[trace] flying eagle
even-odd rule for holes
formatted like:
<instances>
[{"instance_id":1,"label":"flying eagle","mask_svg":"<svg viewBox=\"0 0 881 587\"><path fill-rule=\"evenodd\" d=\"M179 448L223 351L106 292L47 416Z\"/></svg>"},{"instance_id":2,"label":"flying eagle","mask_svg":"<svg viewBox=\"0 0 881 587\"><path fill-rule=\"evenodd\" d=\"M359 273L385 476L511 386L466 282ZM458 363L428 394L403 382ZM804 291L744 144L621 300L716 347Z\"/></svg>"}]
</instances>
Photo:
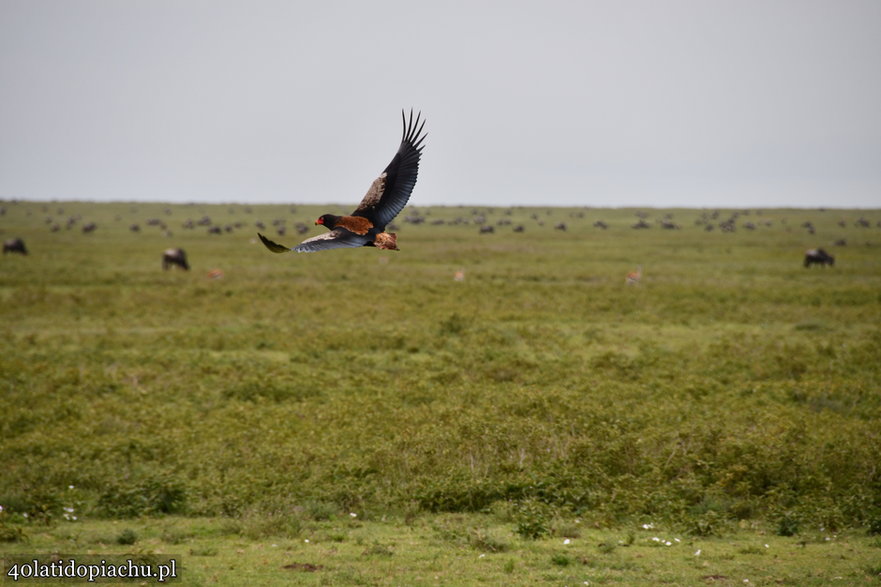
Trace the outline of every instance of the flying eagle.
<instances>
[{"instance_id":1,"label":"flying eagle","mask_svg":"<svg viewBox=\"0 0 881 587\"><path fill-rule=\"evenodd\" d=\"M330 232L307 239L293 248L278 244L257 233L263 243L271 252L280 253L292 251L301 252L313 252L337 248L372 246L382 249L397 250L396 234L385 232L386 225L401 212L407 203L417 180L420 158L426 136L422 132L425 121L420 122L421 112L414 119L412 109L408 117L402 110L403 136L396 154L380 176L374 180L358 207L351 215L341 216L326 213L318 218L314 224L325 226Z\"/></svg>"}]
</instances>

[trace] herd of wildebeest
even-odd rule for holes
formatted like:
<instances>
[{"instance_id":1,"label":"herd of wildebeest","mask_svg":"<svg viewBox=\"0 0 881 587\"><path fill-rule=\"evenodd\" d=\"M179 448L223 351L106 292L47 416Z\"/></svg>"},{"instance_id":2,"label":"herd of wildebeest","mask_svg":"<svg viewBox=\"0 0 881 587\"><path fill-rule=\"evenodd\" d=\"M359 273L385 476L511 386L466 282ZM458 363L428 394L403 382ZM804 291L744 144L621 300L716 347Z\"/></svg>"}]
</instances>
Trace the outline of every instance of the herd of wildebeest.
<instances>
[{"instance_id":1,"label":"herd of wildebeest","mask_svg":"<svg viewBox=\"0 0 881 587\"><path fill-rule=\"evenodd\" d=\"M412 207L403 218L404 223L414 225L469 225L477 227L479 234L492 234L499 230L507 229L517 233L526 232L528 223L515 222L510 218L514 212L513 208L502 209L500 218L491 223L489 217L500 209L473 209L467 214L445 219L431 217L433 213ZM738 230L752 231L772 226L772 221L761 219L761 212L755 213L747 210L733 212L703 211L694 222L706 231L734 232ZM184 230L202 229L213 235L235 232L252 226L259 231L267 231L267 224L260 220L249 223L238 221L222 224L215 223L209 216L203 215L197 218L188 218L179 225ZM638 230L657 228L664 230L679 230L683 227L675 221L672 213L664 213L660 218L652 219L647 212L635 212L636 221L629 225L631 229ZM83 235L98 231L98 223L83 220L80 215L71 215L61 220L47 215L46 222L50 231L71 230L78 226ZM160 257L164 271L176 266L187 271L190 267L186 252L179 247L165 249ZM803 264L806 268L813 265L834 266L835 258L821 247L805 251ZM22 237L4 239L3 253L28 254L28 249ZM150 217L142 221L145 226L158 229L169 237L173 237L168 220L160 217ZM544 227L552 214L552 209L532 210L529 217L533 227ZM289 229L285 218L276 218L270 224L279 236L285 236ZM301 221L293 222L292 229L300 236L310 231L309 225ZM812 235L817 231L811 221L804 221L797 227ZM591 224L594 229L607 230L610 224L599 218ZM862 228L871 228L874 223L861 216L854 224ZM553 222L553 230L564 231L568 228L566 222ZM570 217L575 220L584 219L585 211L572 211ZM128 226L131 232L138 233L142 231L141 223L133 223ZM244 214L253 214L253 209L249 206L243 206ZM845 246L846 241L840 239L831 244ZM166 216L173 215L170 207L163 210ZM6 206L0 208L0 217L6 214ZM876 221L874 226L881 229L881 221ZM846 222L841 220L838 225L845 228ZM397 226L389 225L389 230L398 230ZM63 217L63 209L58 208L58 215ZM292 207L290 212L295 215L298 211ZM48 212L48 206L43 206L43 213ZM116 221L123 221L118 215Z\"/></svg>"}]
</instances>

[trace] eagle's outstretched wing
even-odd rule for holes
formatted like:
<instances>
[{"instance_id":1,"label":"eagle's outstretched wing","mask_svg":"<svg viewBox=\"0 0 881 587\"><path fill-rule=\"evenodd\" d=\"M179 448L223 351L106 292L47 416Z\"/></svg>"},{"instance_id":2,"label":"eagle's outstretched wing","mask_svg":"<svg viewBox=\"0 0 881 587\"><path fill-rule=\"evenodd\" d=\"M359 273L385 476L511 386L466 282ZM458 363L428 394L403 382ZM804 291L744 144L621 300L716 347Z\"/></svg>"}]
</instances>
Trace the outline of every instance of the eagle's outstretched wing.
<instances>
[{"instance_id":1,"label":"eagle's outstretched wing","mask_svg":"<svg viewBox=\"0 0 881 587\"><path fill-rule=\"evenodd\" d=\"M363 246L370 242L371 238L365 235L359 235L351 232L343 228L337 228L331 231L305 240L292 249L297 253L310 252L339 248L358 247Z\"/></svg>"},{"instance_id":2,"label":"eagle's outstretched wing","mask_svg":"<svg viewBox=\"0 0 881 587\"><path fill-rule=\"evenodd\" d=\"M305 240L293 248L290 248L272 241L261 234L258 235L265 246L271 251L275 253L296 252L300 253L305 252L313 252L337 248L357 247L366 245L370 240L369 237L355 234L343 228L338 228L331 231Z\"/></svg>"},{"instance_id":3,"label":"eagle's outstretched wing","mask_svg":"<svg viewBox=\"0 0 881 587\"><path fill-rule=\"evenodd\" d=\"M378 231L384 230L386 225L406 206L417 180L419 164L424 141L427 135L422 134L425 121L421 120L421 112L416 115L414 120L412 108L408 119L402 110L403 128L403 135L398 151L380 176L372 184L356 210L351 215L365 217L371 221Z\"/></svg>"}]
</instances>

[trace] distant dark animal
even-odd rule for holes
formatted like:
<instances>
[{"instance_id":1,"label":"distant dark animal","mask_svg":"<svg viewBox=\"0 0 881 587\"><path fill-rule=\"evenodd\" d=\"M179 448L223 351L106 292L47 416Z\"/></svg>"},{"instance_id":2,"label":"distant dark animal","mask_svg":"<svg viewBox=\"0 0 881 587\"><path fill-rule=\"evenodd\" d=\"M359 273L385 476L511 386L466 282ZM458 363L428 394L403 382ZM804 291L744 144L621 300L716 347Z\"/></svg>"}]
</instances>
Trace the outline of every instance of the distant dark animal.
<instances>
[{"instance_id":1,"label":"distant dark animal","mask_svg":"<svg viewBox=\"0 0 881 587\"><path fill-rule=\"evenodd\" d=\"M736 228L735 219L733 217L729 219L720 223L719 224L719 228L724 232L735 232Z\"/></svg>"},{"instance_id":2,"label":"distant dark animal","mask_svg":"<svg viewBox=\"0 0 881 587\"><path fill-rule=\"evenodd\" d=\"M12 238L4 241L3 248L3 253L18 253L24 255L28 254L24 241L20 238Z\"/></svg>"},{"instance_id":3,"label":"distant dark animal","mask_svg":"<svg viewBox=\"0 0 881 587\"><path fill-rule=\"evenodd\" d=\"M804 267L809 267L814 264L834 266L834 257L822 249L812 249L805 252Z\"/></svg>"},{"instance_id":4,"label":"distant dark animal","mask_svg":"<svg viewBox=\"0 0 881 587\"><path fill-rule=\"evenodd\" d=\"M167 270L172 266L178 266L185 270L189 270L190 269L185 251L180 248L171 248L164 251L162 257L162 264L163 270Z\"/></svg>"},{"instance_id":5,"label":"distant dark animal","mask_svg":"<svg viewBox=\"0 0 881 587\"><path fill-rule=\"evenodd\" d=\"M565 231L567 230L567 225L563 222L557 223L554 227L556 230Z\"/></svg>"},{"instance_id":6,"label":"distant dark animal","mask_svg":"<svg viewBox=\"0 0 881 587\"><path fill-rule=\"evenodd\" d=\"M521 233L519 232L524 232L525 228L522 224L517 224L513 229L514 233L515 232Z\"/></svg>"},{"instance_id":7,"label":"distant dark animal","mask_svg":"<svg viewBox=\"0 0 881 587\"><path fill-rule=\"evenodd\" d=\"M593 226L596 228L602 229L604 230L608 228L608 224L601 220L597 220L599 221L594 222Z\"/></svg>"},{"instance_id":8,"label":"distant dark animal","mask_svg":"<svg viewBox=\"0 0 881 587\"><path fill-rule=\"evenodd\" d=\"M386 232L386 227L406 206L416 183L425 136L422 132L425 122L420 123L420 114L416 115L415 120L411 109L409 121L402 110L403 135L396 154L380 175L371 185L353 214L342 216L323 214L314 223L323 226L331 232L307 239L292 249L275 243L258 233L261 240L272 252L281 253L289 251L312 252L338 248L372 246L382 249L398 250L395 232Z\"/></svg>"},{"instance_id":9,"label":"distant dark animal","mask_svg":"<svg viewBox=\"0 0 881 587\"><path fill-rule=\"evenodd\" d=\"M494 227L490 225L484 225L479 228L479 233L481 234L485 234L494 233Z\"/></svg>"},{"instance_id":10,"label":"distant dark animal","mask_svg":"<svg viewBox=\"0 0 881 587\"><path fill-rule=\"evenodd\" d=\"M82 226L82 232L87 234L93 232L97 229L97 224L93 222L90 222Z\"/></svg>"}]
</instances>

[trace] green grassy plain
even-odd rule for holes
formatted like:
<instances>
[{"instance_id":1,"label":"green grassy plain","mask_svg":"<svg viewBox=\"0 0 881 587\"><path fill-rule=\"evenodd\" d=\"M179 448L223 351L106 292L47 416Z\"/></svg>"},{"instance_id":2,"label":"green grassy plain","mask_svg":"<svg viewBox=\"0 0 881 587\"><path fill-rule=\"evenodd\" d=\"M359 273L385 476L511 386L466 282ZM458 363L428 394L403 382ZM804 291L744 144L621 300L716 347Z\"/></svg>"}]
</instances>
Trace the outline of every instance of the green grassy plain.
<instances>
[{"instance_id":1,"label":"green grassy plain","mask_svg":"<svg viewBox=\"0 0 881 587\"><path fill-rule=\"evenodd\" d=\"M289 245L300 239L291 228L324 212L346 212L342 207L1 202L0 238L24 237L31 255L0 258L0 387L4 404L0 425L0 548L3 552L104 551L121 528L142 536L134 547L182 553L194 582L235 584L250 572L262 582L292 580L318 584L621 583L730 584L859 582L878 575L881 523L881 213L877 210L740 210L731 234L717 227L735 211L645 210L650 229L632 230L638 209L418 208L427 221L416 226L399 219L399 253L366 248L307 255L272 255L256 239L255 221L265 222L264 234ZM171 245L186 249L193 270L161 271L160 252ZM804 249L820 246L836 256L835 268L802 268ZM232 231L209 235L206 226L181 227L206 215ZM681 540L663 548L651 540L658 531ZM642 265L640 284L625 286L624 276ZM316 572L279 568L291 563L322 565ZM477 214L497 232L478 235ZM276 237L274 219L284 219L289 235ZM663 230L658 221L667 217L682 228ZM80 226L92 220L98 229L85 235Z\"/></svg>"}]
</instances>

